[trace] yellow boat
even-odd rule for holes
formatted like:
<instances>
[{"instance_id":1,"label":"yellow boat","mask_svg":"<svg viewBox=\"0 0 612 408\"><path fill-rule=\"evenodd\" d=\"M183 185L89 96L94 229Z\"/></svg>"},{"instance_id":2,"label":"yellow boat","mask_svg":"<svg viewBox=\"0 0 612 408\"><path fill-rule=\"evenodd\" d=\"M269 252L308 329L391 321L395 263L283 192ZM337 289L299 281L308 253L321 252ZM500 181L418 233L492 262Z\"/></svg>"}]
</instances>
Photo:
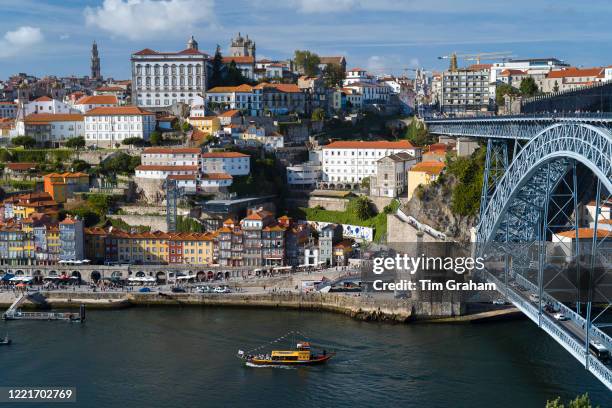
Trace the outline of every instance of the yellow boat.
<instances>
[{"instance_id":1,"label":"yellow boat","mask_svg":"<svg viewBox=\"0 0 612 408\"><path fill-rule=\"evenodd\" d=\"M238 357L245 359L249 364L264 366L301 366L321 364L324 363L333 357L336 353L330 353L325 350L320 354L311 352L311 348L309 342L299 342L297 345L296 350L275 350L270 353L272 354L249 355L239 352Z\"/></svg>"}]
</instances>

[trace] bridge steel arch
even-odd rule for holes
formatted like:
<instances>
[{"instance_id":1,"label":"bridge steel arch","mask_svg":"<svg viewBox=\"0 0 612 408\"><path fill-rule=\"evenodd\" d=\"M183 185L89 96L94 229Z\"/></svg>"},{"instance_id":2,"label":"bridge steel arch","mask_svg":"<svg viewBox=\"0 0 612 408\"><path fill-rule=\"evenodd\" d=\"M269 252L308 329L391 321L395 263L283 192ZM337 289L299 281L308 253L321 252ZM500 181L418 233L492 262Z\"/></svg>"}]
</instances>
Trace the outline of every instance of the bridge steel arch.
<instances>
[{"instance_id":1,"label":"bridge steel arch","mask_svg":"<svg viewBox=\"0 0 612 408\"><path fill-rule=\"evenodd\" d=\"M600 211L601 194L606 191L604 202L612 198L612 133L608 129L584 123L566 123L555 123L533 136L517 155L497 183L494 190L481 214L476 236L476 253L480 256L488 256L493 249L500 249L506 260L502 279L489 270L486 278L502 287L508 299L580 361L587 369L612 390L612 371L597 359L590 356L589 346L593 340L603 343L608 349L612 349L612 338L597 326L591 316L593 271L588 272L589 292L586 302L578 299L575 311L546 291L544 287L544 269L549 266L547 251L545 247L549 230L549 205L556 189L562 183L567 183L568 173L573 171L573 186L577 188L576 173L576 164L580 163L591 171L596 181L595 217L592 249L598 248L600 239L597 228ZM581 331L578 339L560 326L544 312L544 304L552 304L570 318ZM528 265L533 262L532 253L535 251L538 265L529 272L537 268L536 284L522 275L521 262ZM573 228L578 231L577 191L573 189L570 201L575 204L571 207ZM516 242L525 243L535 249L530 255L511 249ZM508 275L526 289L523 293L508 286ZM579 301L586 305L586 318L581 313ZM577 251L580 245L577 234L574 247ZM604 239L612 238L612 231ZM530 293L530 299L525 298L525 293ZM578 259L578 252L571 255ZM593 251L590 259L596 259ZM536 300L530 300L534 294Z\"/></svg>"},{"instance_id":2,"label":"bridge steel arch","mask_svg":"<svg viewBox=\"0 0 612 408\"><path fill-rule=\"evenodd\" d=\"M556 161L558 169L551 178L556 182L565 172L564 159L571 159L579 161L590 169L596 175L608 192L612 192L612 133L605 129L586 124L568 123L559 123L546 128L530 140L514 159L504 175L499 181L485 209L481 213L480 221L477 230L477 242L483 244L491 241L505 214L512 205L514 200L523 187L530 182L545 163ZM543 184L534 188L546 188ZM555 184L550 183L549 191ZM542 180L535 180L540 185Z\"/></svg>"}]
</instances>

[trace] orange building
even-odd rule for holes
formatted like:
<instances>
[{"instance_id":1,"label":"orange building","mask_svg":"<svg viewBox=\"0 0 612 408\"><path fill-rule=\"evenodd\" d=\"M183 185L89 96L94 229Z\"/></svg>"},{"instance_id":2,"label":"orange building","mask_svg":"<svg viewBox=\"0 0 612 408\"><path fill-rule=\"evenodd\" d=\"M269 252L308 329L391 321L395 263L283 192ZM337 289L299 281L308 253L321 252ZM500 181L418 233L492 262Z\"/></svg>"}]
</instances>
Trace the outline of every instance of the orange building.
<instances>
[{"instance_id":1,"label":"orange building","mask_svg":"<svg viewBox=\"0 0 612 408\"><path fill-rule=\"evenodd\" d=\"M59 203L64 203L67 199L72 198L75 192L86 192L89 188L89 175L85 173L51 173L44 176L44 191L51 195L52 199Z\"/></svg>"}]
</instances>

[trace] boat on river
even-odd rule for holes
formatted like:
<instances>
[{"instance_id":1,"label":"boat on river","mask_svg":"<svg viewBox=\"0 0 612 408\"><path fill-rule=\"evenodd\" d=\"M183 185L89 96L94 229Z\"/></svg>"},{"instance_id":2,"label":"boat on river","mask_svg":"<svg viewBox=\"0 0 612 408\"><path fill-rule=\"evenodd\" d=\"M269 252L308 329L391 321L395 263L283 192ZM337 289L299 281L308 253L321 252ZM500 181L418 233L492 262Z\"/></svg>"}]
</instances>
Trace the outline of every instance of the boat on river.
<instances>
[{"instance_id":1,"label":"boat on river","mask_svg":"<svg viewBox=\"0 0 612 408\"><path fill-rule=\"evenodd\" d=\"M6 345L10 345L12 341L8 336L9 335L5 335L4 339L0 340L0 346Z\"/></svg>"},{"instance_id":2,"label":"boat on river","mask_svg":"<svg viewBox=\"0 0 612 408\"><path fill-rule=\"evenodd\" d=\"M296 349L286 350L273 350L269 353L260 353L256 354L251 352L238 351L238 357L244 360L249 364L257 366L306 366L322 364L331 359L335 354L324 349L318 352L313 351L310 342L306 341L301 341L296 344Z\"/></svg>"}]
</instances>

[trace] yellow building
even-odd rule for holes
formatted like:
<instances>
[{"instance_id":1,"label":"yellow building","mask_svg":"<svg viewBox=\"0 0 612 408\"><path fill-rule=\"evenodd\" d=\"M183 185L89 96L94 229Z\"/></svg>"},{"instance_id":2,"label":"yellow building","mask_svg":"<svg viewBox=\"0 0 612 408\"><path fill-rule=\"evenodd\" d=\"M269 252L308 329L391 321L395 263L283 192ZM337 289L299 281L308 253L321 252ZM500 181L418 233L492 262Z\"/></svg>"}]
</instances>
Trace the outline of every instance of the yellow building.
<instances>
[{"instance_id":1,"label":"yellow building","mask_svg":"<svg viewBox=\"0 0 612 408\"><path fill-rule=\"evenodd\" d=\"M194 128L206 134L210 135L216 132L221 129L220 121L218 117L214 116L205 116L199 117L191 117L187 120Z\"/></svg>"},{"instance_id":2,"label":"yellow building","mask_svg":"<svg viewBox=\"0 0 612 408\"><path fill-rule=\"evenodd\" d=\"M177 242L182 242L182 263L198 265L209 265L213 263L213 237L211 234L201 233L182 233L180 234L175 234L172 238L173 241Z\"/></svg>"},{"instance_id":3,"label":"yellow building","mask_svg":"<svg viewBox=\"0 0 612 408\"><path fill-rule=\"evenodd\" d=\"M8 218L25 219L29 217L34 213L43 213L51 215L56 214L58 209L58 205L56 201L54 201L50 195L46 193L30 193L22 195L6 200L5 201L5 217ZM6 207L8 203L12 208L11 214L7 216Z\"/></svg>"},{"instance_id":4,"label":"yellow building","mask_svg":"<svg viewBox=\"0 0 612 408\"><path fill-rule=\"evenodd\" d=\"M150 264L151 263L168 263L168 242L169 234L158 231L154 232L130 233L122 231L113 232L113 237L117 239L118 260L121 262L138 263Z\"/></svg>"},{"instance_id":5,"label":"yellow building","mask_svg":"<svg viewBox=\"0 0 612 408\"><path fill-rule=\"evenodd\" d=\"M408 179L407 183L408 199L409 200L413 197L414 193L419 185L425 186L436 180L444 169L445 165L444 163L435 161L425 161L415 164L408 172Z\"/></svg>"}]
</instances>

